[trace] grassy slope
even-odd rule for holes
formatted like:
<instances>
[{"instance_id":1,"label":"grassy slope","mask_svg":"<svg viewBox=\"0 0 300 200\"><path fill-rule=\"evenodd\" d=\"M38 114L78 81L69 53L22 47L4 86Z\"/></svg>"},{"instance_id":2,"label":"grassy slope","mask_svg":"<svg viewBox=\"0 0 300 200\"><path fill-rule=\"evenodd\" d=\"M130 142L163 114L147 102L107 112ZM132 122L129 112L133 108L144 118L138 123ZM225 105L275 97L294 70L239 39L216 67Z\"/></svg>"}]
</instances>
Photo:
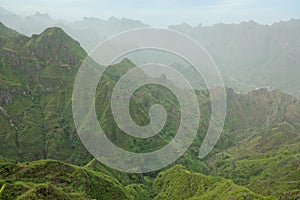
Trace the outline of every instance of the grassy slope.
<instances>
[{"instance_id":1,"label":"grassy slope","mask_svg":"<svg viewBox=\"0 0 300 200\"><path fill-rule=\"evenodd\" d=\"M221 176L232 179L235 183L247 186L251 190L264 195L270 195L278 197L282 197L288 199L292 199L300 196L300 153L300 137L299 130L294 128L293 126L286 122L268 128L262 129L253 129L243 133L247 135L235 146L228 149L223 152L218 154L210 159L211 166L215 169L213 173Z\"/></svg>"},{"instance_id":2,"label":"grassy slope","mask_svg":"<svg viewBox=\"0 0 300 200\"><path fill-rule=\"evenodd\" d=\"M121 184L114 178L103 173L90 170L84 167L80 167L52 160L39 160L41 161L28 162L24 163L4 162L0 163L0 179L1 185L6 184L6 187L3 192L1 199L39 199L43 198L50 199L137 199L148 196L144 186L138 184L125 186Z\"/></svg>"},{"instance_id":3,"label":"grassy slope","mask_svg":"<svg viewBox=\"0 0 300 200\"><path fill-rule=\"evenodd\" d=\"M3 159L0 163L0 185L6 185L1 195L1 199L141 199L145 200L150 199L240 199L247 195L252 199L275 199L275 198L263 196L256 194L245 187L236 185L232 181L217 177L208 176L196 173L192 173L182 166L178 165L172 167L162 172L153 180L146 181L142 184L135 183L124 186L111 176L106 175L107 171L103 173L90 170L88 167L80 167L53 160L43 160L31 162L19 163Z\"/></svg>"},{"instance_id":4,"label":"grassy slope","mask_svg":"<svg viewBox=\"0 0 300 200\"><path fill-rule=\"evenodd\" d=\"M214 199L227 200L243 199L247 194L250 199L276 199L271 197L265 197L254 193L250 191L245 187L239 186L235 184L230 180L223 179L190 172L180 165L177 165L159 174L154 181L153 186L153 193L154 199Z\"/></svg>"}]
</instances>

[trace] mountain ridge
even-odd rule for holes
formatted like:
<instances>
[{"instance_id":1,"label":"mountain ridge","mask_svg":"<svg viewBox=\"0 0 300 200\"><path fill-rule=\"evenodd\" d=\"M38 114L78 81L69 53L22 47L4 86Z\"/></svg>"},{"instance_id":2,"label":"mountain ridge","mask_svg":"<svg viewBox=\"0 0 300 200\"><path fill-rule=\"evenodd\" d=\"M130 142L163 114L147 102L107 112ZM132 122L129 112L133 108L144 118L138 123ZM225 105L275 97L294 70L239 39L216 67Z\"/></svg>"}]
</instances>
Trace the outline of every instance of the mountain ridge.
<instances>
[{"instance_id":1,"label":"mountain ridge","mask_svg":"<svg viewBox=\"0 0 300 200\"><path fill-rule=\"evenodd\" d=\"M271 199L284 197L288 199L297 198L300 194L298 178L300 179L299 164L300 100L279 90L271 91L264 89L255 90L245 94L238 94L232 89L226 89L227 97L227 116L224 129L218 142L210 154L204 159L198 160L199 148L205 135L210 117L210 98L207 90L195 90L202 114L197 136L188 151L169 168L147 174L130 175L108 169L94 161L82 144L77 134L72 116L71 98L74 79L83 59L87 54L78 43L58 28L50 28L40 34L30 38L26 36L4 37L4 43L0 51L0 125L0 154L10 159L0 158L1 184L7 184L4 195L17 191L20 195L29 190L30 197L41 198L52 193L62 198L86 198L85 193L98 198L111 197L111 189L118 191L122 198L129 196L134 199L157 198L172 198L176 193L183 199L187 198L197 199L222 198L222 197L239 199L245 197L245 193L254 198ZM133 95L131 105L132 117L139 125L148 124L150 119L148 113L149 106L158 103L166 107L168 115L166 126L157 136L144 140L128 136L118 127L113 118L109 101L115 84L122 75L135 66L129 59L123 59L120 63L114 64L107 69L99 83L96 95L96 102L103 102L95 106L100 125L115 144L129 151L144 152L154 150L168 143L175 133L180 119L179 105L171 91L161 87L151 86L142 87ZM104 184L100 194L96 190L94 184ZM232 180L214 180L215 176L221 176ZM90 183L88 178L99 180L99 183ZM207 180L209 187L205 188L201 180ZM176 164L183 164L191 173ZM80 178L72 184L79 173ZM200 172L206 175L198 175L193 172ZM204 188L208 192L199 194ZM221 192L229 190L228 195ZM62 66L66 62L70 66ZM177 173L181 176L176 179ZM82 166L78 167L71 164Z\"/></svg>"},{"instance_id":2,"label":"mountain ridge","mask_svg":"<svg viewBox=\"0 0 300 200\"><path fill-rule=\"evenodd\" d=\"M217 24L210 26L191 26L185 23L182 25L173 25L169 26L170 29L179 31L186 34L194 39L202 45L209 53L214 60L222 74L226 87L233 88L237 91L244 93L259 88L268 88L271 90L279 89L295 96L300 97L300 90L296 87L300 84L297 76L300 72L298 68L299 42L300 19L293 19L276 22L270 25L262 25L250 20L251 21L232 24ZM67 33L80 42L83 48L88 52L95 48L102 41L115 34L134 28L142 28L149 26L139 21L133 20L112 18L107 20L86 17L81 20L70 23L59 21L52 23L44 23L33 21L29 17L27 22L15 15L7 15L5 11L0 17L0 21L24 34L40 33L49 26L58 26L63 28ZM142 56L146 63L148 56ZM45 16L37 13L36 18L40 15ZM283 80L282 77L289 77ZM194 78L199 79L196 75Z\"/></svg>"}]
</instances>

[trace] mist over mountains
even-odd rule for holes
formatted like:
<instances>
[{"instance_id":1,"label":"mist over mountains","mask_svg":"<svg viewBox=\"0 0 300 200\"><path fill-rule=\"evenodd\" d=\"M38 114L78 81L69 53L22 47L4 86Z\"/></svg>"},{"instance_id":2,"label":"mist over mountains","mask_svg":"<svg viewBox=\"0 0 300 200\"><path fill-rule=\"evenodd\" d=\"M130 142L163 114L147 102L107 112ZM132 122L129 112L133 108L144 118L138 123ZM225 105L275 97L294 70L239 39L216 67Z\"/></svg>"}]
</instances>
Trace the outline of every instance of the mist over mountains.
<instances>
[{"instance_id":1,"label":"mist over mountains","mask_svg":"<svg viewBox=\"0 0 300 200\"><path fill-rule=\"evenodd\" d=\"M193 27L185 23L177 25L170 25L168 28L187 34L200 43L207 50L218 66L223 77L226 86L230 87L239 92L246 92L258 88L279 89L290 94L300 97L300 91L298 87L300 83L298 76L300 73L299 63L300 47L300 20L296 19L292 19L289 21L283 21L270 25L260 25L253 21L244 22L237 24L217 24L208 27L200 25ZM55 26L60 27L75 39L79 41L82 47L88 52L105 39L120 32L134 28L148 27L149 26L139 21L124 18L120 19L112 17L107 20L103 20L90 17L86 17L79 21L71 22L67 22L53 19L47 14L38 13L25 17L21 17L2 8L0 10L0 20L9 27L19 32L29 36L33 34L40 33L48 27ZM148 56L139 56L146 60ZM176 63L172 63L172 59L170 59L170 64L176 65ZM182 63L179 67L184 67ZM192 74L187 72L188 75Z\"/></svg>"},{"instance_id":2,"label":"mist over mountains","mask_svg":"<svg viewBox=\"0 0 300 200\"><path fill-rule=\"evenodd\" d=\"M293 19L289 21L276 23L270 26L257 24L253 21L245 22L238 24L219 24L209 27L205 27L199 26L195 27L191 27L185 24L174 26L170 26L169 28L183 32L195 39L206 48L213 58L224 76L228 86L232 87L239 91L265 87L272 89L280 89L286 92L299 96L299 91L298 86L300 82L297 77L300 73L298 55L300 55L300 20Z\"/></svg>"},{"instance_id":3,"label":"mist over mountains","mask_svg":"<svg viewBox=\"0 0 300 200\"><path fill-rule=\"evenodd\" d=\"M54 26L63 28L65 31L75 39L79 41L85 50L88 51L92 50L96 45L108 37L114 34L118 33L122 31L127 30L134 28L139 28L145 27L149 26L139 21L123 18L119 19L115 17L111 17L107 20L102 20L97 18L89 17L85 17L80 21L68 22L61 20L56 20L52 18L47 14L42 14L38 12L32 15L24 17L19 16L2 8L0 11L0 19L4 24L13 29L25 35L29 36L40 33L48 27Z\"/></svg>"}]
</instances>

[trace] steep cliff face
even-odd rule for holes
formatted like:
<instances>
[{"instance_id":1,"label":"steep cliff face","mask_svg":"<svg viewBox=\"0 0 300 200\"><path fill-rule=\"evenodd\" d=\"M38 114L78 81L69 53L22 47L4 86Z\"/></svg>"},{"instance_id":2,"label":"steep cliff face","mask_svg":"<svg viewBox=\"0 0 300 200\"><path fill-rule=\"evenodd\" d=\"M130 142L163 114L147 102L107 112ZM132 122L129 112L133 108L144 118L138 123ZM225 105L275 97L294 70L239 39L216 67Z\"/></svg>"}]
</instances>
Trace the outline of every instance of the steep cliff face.
<instances>
[{"instance_id":1,"label":"steep cliff face","mask_svg":"<svg viewBox=\"0 0 300 200\"><path fill-rule=\"evenodd\" d=\"M252 127L265 126L270 126L279 122L288 121L295 125L296 125L297 121L293 116L300 112L296 109L291 110L299 105L299 100L293 96L283 93L278 90L272 91L271 92L266 89L259 89L250 92L246 94L237 94L230 90L227 91L227 97L228 101L227 106L227 119L226 128L243 129Z\"/></svg>"}]
</instances>

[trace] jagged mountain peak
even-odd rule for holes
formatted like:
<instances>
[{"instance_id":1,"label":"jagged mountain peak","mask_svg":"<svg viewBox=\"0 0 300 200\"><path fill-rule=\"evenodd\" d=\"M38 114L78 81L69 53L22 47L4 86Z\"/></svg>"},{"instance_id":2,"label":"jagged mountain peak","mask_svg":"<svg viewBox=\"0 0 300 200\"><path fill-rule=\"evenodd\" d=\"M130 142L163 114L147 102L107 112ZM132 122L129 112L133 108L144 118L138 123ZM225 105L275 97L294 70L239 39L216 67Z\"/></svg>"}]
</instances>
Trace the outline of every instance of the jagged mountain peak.
<instances>
[{"instance_id":1,"label":"jagged mountain peak","mask_svg":"<svg viewBox=\"0 0 300 200\"><path fill-rule=\"evenodd\" d=\"M58 63L62 65L73 65L78 62L78 59L84 59L86 55L85 51L81 47L78 41L75 40L66 33L59 27L52 27L44 30L41 34L37 34L33 35L26 45L24 49L27 54L34 55L38 59L45 59L49 61L49 63Z\"/></svg>"}]
</instances>

